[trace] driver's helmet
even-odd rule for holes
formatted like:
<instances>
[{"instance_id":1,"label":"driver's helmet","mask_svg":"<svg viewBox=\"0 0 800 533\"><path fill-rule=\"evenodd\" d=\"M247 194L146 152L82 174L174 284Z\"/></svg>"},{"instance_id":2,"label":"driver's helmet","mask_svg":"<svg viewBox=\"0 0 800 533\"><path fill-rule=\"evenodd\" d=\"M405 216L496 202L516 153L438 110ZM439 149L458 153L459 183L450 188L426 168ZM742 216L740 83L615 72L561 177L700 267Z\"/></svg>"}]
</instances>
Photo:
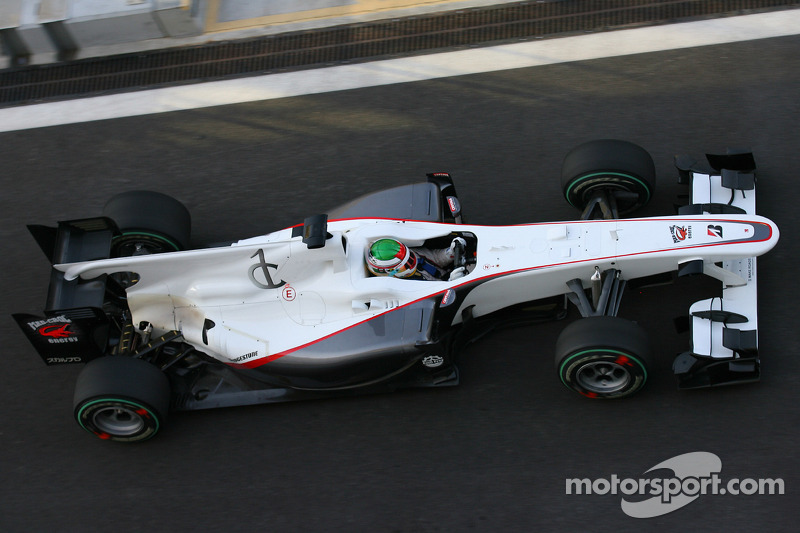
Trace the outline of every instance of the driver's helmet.
<instances>
[{"instance_id":1,"label":"driver's helmet","mask_svg":"<svg viewBox=\"0 0 800 533\"><path fill-rule=\"evenodd\" d=\"M417 257L414 251L402 243L394 239L384 238L375 241L369 247L366 254L367 267L372 274L379 276L392 276L400 278L405 278L415 275L417 264Z\"/></svg>"}]
</instances>

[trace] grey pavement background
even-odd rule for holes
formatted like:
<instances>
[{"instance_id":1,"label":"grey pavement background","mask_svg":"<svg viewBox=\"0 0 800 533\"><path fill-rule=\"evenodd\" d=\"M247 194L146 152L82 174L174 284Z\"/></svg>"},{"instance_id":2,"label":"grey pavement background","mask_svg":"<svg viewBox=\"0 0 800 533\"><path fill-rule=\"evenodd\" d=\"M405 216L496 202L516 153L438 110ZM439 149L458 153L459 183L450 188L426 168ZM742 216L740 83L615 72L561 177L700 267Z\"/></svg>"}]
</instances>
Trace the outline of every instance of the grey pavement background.
<instances>
[{"instance_id":1,"label":"grey pavement background","mask_svg":"<svg viewBox=\"0 0 800 533\"><path fill-rule=\"evenodd\" d=\"M799 190L796 186L800 72L800 39L792 37L566 64L328 94L11 133L0 134L2 238L5 253L0 258L0 335L4 345L0 419L0 529L10 532L35 531L564 531L796 531L800 465L794 452L799 435L796 393L800 390L795 272L800 253L795 235ZM575 217L557 190L561 158L574 145L596 137L618 137L638 142L653 153L661 182L655 199L643 215L669 214L682 190L674 181L673 153L723 150L727 145L752 147L759 165L759 211L781 227L782 242L759 262L760 332L763 378L757 385L679 393L669 372L673 356L688 347L688 336L674 334L671 324L706 288L693 281L624 299L620 315L638 318L661 349L648 389L628 401L591 403L566 390L555 377L551 350L562 324L505 331L471 346L462 356L462 385L456 389L188 413L174 416L160 437L137 447L95 441L71 420L71 393L78 367L44 367L8 314L42 309L49 266L23 225L95 215L109 196L123 189L150 188L176 195L192 210L197 243L249 236L284 227L366 191L414 181L430 171L451 171L470 223L508 224ZM637 477L661 461L694 450L720 455L723 478L783 478L787 493L780 496L704 496L684 508L661 517L638 521L621 513L619 496L565 495L565 478Z\"/></svg>"}]
</instances>

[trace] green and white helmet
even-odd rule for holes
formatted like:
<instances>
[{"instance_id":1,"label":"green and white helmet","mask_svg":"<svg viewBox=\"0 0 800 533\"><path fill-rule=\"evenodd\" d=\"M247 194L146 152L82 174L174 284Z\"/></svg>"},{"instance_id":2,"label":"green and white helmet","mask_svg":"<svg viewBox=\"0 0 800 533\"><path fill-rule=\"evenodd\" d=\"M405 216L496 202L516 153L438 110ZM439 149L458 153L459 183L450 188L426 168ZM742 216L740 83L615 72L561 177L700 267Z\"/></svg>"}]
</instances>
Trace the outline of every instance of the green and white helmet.
<instances>
[{"instance_id":1,"label":"green and white helmet","mask_svg":"<svg viewBox=\"0 0 800 533\"><path fill-rule=\"evenodd\" d=\"M383 238L375 241L370 245L367 251L366 256L367 267L372 274L379 276L392 276L400 278L405 278L415 275L417 264L417 256L412 250L402 243L394 239L388 238Z\"/></svg>"}]
</instances>

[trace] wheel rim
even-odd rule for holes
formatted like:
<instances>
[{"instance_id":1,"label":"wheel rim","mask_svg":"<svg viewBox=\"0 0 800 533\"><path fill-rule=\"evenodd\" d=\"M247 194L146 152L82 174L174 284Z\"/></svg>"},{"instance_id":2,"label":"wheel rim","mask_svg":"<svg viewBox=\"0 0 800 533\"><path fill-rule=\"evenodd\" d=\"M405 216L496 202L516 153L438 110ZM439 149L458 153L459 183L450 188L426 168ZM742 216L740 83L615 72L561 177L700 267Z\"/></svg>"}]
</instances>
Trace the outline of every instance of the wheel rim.
<instances>
[{"instance_id":1,"label":"wheel rim","mask_svg":"<svg viewBox=\"0 0 800 533\"><path fill-rule=\"evenodd\" d=\"M147 440L158 432L160 425L159 416L145 405L122 399L104 398L85 403L76 414L76 418L80 426L103 439L109 439L129 442Z\"/></svg>"},{"instance_id":2,"label":"wheel rim","mask_svg":"<svg viewBox=\"0 0 800 533\"><path fill-rule=\"evenodd\" d=\"M158 235L143 233L126 233L114 239L113 248L117 257L127 257L177 251L181 250L180 246L170 240Z\"/></svg>"},{"instance_id":3,"label":"wheel rim","mask_svg":"<svg viewBox=\"0 0 800 533\"><path fill-rule=\"evenodd\" d=\"M612 361L594 361L583 365L578 371L575 377L576 382L583 388L588 391L598 393L604 393L615 392L623 389L630 383L631 379L630 373L624 366Z\"/></svg>"},{"instance_id":4,"label":"wheel rim","mask_svg":"<svg viewBox=\"0 0 800 533\"><path fill-rule=\"evenodd\" d=\"M133 406L123 405L118 404L99 408L92 415L92 424L100 431L111 435L125 437L138 434L145 428L146 424L143 417L140 413L141 409Z\"/></svg>"},{"instance_id":5,"label":"wheel rim","mask_svg":"<svg viewBox=\"0 0 800 533\"><path fill-rule=\"evenodd\" d=\"M647 204L650 200L651 192L646 182L630 174L613 172L599 172L585 175L573 181L565 192L566 199L574 207L582 209L595 190L605 189L612 195L616 192L622 192L635 195L635 198L621 196L617 198L619 213L626 213Z\"/></svg>"}]
</instances>

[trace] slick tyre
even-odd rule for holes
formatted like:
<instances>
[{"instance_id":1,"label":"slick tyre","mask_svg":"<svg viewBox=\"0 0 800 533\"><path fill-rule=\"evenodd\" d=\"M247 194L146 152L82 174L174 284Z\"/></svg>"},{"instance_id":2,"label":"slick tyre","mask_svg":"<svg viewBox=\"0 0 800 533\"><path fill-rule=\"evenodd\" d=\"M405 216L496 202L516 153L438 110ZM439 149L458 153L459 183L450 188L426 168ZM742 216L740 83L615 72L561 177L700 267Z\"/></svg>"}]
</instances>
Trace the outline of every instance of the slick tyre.
<instances>
[{"instance_id":1,"label":"slick tyre","mask_svg":"<svg viewBox=\"0 0 800 533\"><path fill-rule=\"evenodd\" d=\"M628 214L644 206L650 201L655 189L656 179L655 166L652 158L646 150L636 144L621 140L603 139L588 142L576 147L566 155L562 165L561 185L564 195L569 204L581 210L585 209L597 192L604 191L615 198L619 215Z\"/></svg>"},{"instance_id":2,"label":"slick tyre","mask_svg":"<svg viewBox=\"0 0 800 533\"><path fill-rule=\"evenodd\" d=\"M191 229L191 217L189 212L181 202L167 195L151 191L128 191L112 197L104 206L103 216L113 219L121 233L112 240L112 257L119 257L176 251L188 248Z\"/></svg>"},{"instance_id":3,"label":"slick tyre","mask_svg":"<svg viewBox=\"0 0 800 533\"><path fill-rule=\"evenodd\" d=\"M89 362L78 376L74 396L74 416L81 427L102 439L123 442L139 442L152 438L162 428L168 412L170 399L170 387L168 378L162 371L145 361L124 356L106 356Z\"/></svg>"},{"instance_id":4,"label":"slick tyre","mask_svg":"<svg viewBox=\"0 0 800 533\"><path fill-rule=\"evenodd\" d=\"M566 327L559 336L557 341L555 362L558 375L564 385L588 398L607 399L626 397L640 390L647 380L650 354L650 346L646 332L638 325L630 321L617 317L600 316L580 319Z\"/></svg>"}]
</instances>

